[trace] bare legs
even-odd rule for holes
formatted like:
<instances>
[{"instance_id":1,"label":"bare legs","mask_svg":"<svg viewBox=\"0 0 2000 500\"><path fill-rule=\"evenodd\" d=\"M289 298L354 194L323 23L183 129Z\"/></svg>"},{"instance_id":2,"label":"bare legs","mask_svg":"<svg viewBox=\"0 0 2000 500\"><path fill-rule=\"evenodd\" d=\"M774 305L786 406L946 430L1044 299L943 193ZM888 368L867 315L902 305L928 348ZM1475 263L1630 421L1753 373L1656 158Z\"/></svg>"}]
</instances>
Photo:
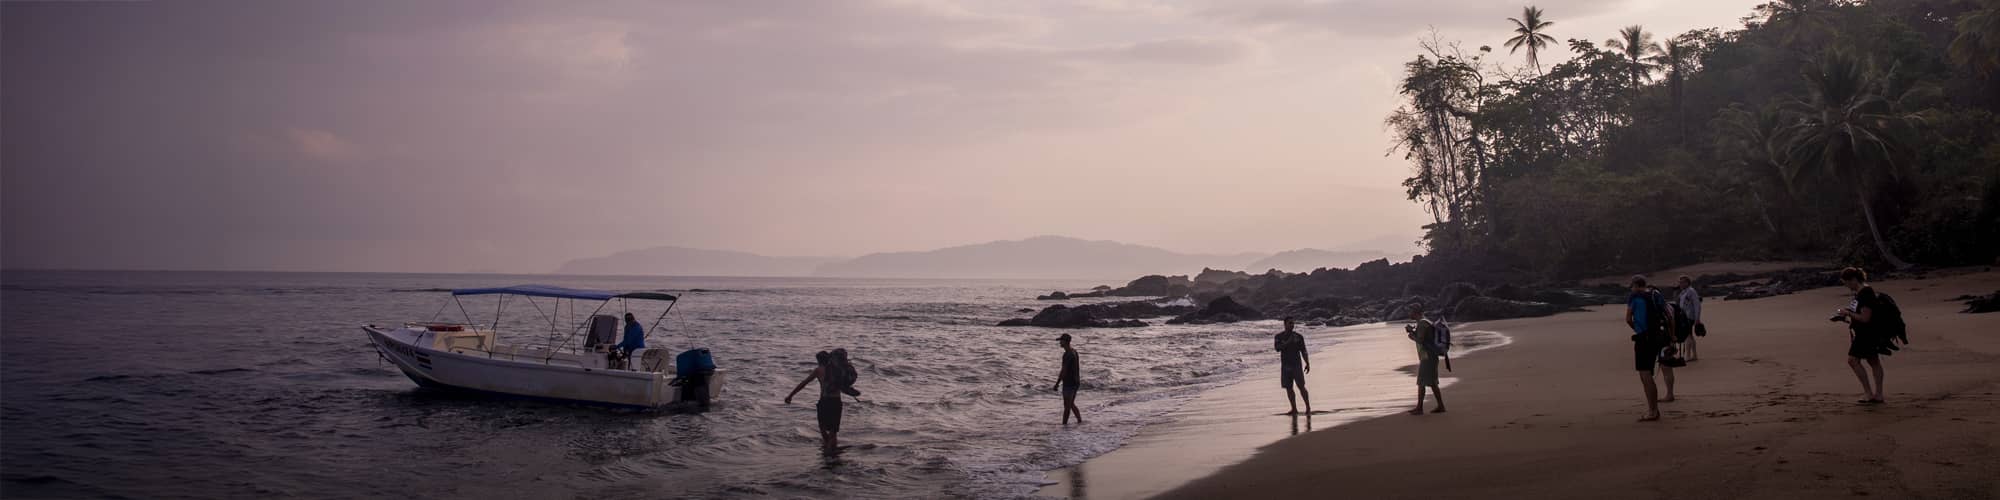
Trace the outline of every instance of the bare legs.
<instances>
[{"instance_id":1,"label":"bare legs","mask_svg":"<svg viewBox=\"0 0 2000 500\"><path fill-rule=\"evenodd\" d=\"M1698 356L1697 351L1697 342L1698 336L1690 335L1684 345L1683 351L1686 357L1686 361L1692 362L1697 360Z\"/></svg>"},{"instance_id":2,"label":"bare legs","mask_svg":"<svg viewBox=\"0 0 2000 500\"><path fill-rule=\"evenodd\" d=\"M1658 407L1658 390L1651 371L1640 371L1639 376L1643 387L1647 405L1648 413L1639 421L1654 421L1660 419L1660 413Z\"/></svg>"},{"instance_id":3,"label":"bare legs","mask_svg":"<svg viewBox=\"0 0 2000 500\"><path fill-rule=\"evenodd\" d=\"M1429 386L1430 391L1434 394L1437 400L1437 405L1430 411L1433 413L1441 413L1446 412L1445 403L1441 388L1437 386ZM1416 407L1408 413L1414 415L1421 415L1425 413L1423 406L1426 386L1419 385L1418 388L1418 395Z\"/></svg>"},{"instance_id":4,"label":"bare legs","mask_svg":"<svg viewBox=\"0 0 2000 500\"><path fill-rule=\"evenodd\" d=\"M1676 400L1675 393L1675 377L1673 367L1667 366L1661 363L1660 368L1662 372L1666 388L1664 397L1658 399L1658 402L1671 402Z\"/></svg>"},{"instance_id":5,"label":"bare legs","mask_svg":"<svg viewBox=\"0 0 2000 500\"><path fill-rule=\"evenodd\" d=\"M1864 391L1864 398L1859 402L1866 403L1879 403L1884 401L1885 392L1882 387L1884 379L1884 370L1879 358L1867 358L1867 366L1873 370L1873 384L1871 385L1868 370L1863 368L1862 359L1849 356L1847 363L1854 372Z\"/></svg>"},{"instance_id":6,"label":"bare legs","mask_svg":"<svg viewBox=\"0 0 2000 500\"><path fill-rule=\"evenodd\" d=\"M1072 391L1064 391L1063 396L1064 405L1063 412L1063 424L1068 424L1070 420L1071 415L1074 414L1077 423L1083 423L1081 416L1080 410L1075 404L1076 393Z\"/></svg>"},{"instance_id":7,"label":"bare legs","mask_svg":"<svg viewBox=\"0 0 2000 500\"><path fill-rule=\"evenodd\" d=\"M1309 393L1303 382L1297 385L1296 396L1292 387L1286 387L1288 401L1291 406L1290 414L1296 415L1298 412L1298 399L1304 399L1306 407L1306 411L1309 415L1311 411Z\"/></svg>"}]
</instances>

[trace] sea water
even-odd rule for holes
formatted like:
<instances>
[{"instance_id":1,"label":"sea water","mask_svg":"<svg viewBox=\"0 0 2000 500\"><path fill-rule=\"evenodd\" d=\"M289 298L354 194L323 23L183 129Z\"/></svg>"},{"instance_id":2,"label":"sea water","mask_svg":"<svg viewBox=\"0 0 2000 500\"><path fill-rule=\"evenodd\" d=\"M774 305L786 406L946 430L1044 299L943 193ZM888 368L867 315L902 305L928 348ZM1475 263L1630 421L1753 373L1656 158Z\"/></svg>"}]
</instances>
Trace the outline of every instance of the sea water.
<instances>
[{"instance_id":1,"label":"sea water","mask_svg":"<svg viewBox=\"0 0 2000 500\"><path fill-rule=\"evenodd\" d=\"M796 497L1019 497L1035 495L1046 474L1111 451L1203 392L1273 368L1275 322L1062 331L992 326L1045 305L1035 295L1096 285L1091 282L370 274L8 271L0 279L0 493L12 497L563 497L618 498L773 496ZM469 295L454 302L447 289L525 283L623 290L664 290L684 296L648 341L656 349L709 348L730 377L718 402L705 412L655 412L468 396L420 388L377 357L359 326L435 320L497 324L505 342L539 344L562 340L589 313L634 313L651 326L665 304L636 302L593 310L595 303ZM814 351L846 347L860 372L861 401L847 403L839 454L820 453L810 386L788 405L782 399L811 369ZM1083 364L1085 425L1062 427L1054 383L1061 352L1054 337L1073 333ZM1315 350L1339 343L1339 330L1306 329Z\"/></svg>"}]
</instances>

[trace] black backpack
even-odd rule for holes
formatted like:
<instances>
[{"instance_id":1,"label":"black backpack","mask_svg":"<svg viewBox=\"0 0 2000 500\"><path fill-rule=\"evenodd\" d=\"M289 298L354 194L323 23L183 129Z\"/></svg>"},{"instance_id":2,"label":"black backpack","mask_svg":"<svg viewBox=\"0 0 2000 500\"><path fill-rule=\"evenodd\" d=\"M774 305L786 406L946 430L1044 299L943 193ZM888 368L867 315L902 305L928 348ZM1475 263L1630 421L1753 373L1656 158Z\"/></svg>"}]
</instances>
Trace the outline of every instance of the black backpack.
<instances>
[{"instance_id":1,"label":"black backpack","mask_svg":"<svg viewBox=\"0 0 2000 500\"><path fill-rule=\"evenodd\" d=\"M1899 340L1906 345L1910 343L1908 338L1906 325L1899 307L1890 295L1883 293L1877 292L1877 303L1873 310L1871 324L1883 338L1893 338Z\"/></svg>"},{"instance_id":2,"label":"black backpack","mask_svg":"<svg viewBox=\"0 0 2000 500\"><path fill-rule=\"evenodd\" d=\"M1656 290L1647 290L1642 297L1646 300L1646 309L1649 334L1655 337L1668 334L1666 303L1663 295Z\"/></svg>"}]
</instances>

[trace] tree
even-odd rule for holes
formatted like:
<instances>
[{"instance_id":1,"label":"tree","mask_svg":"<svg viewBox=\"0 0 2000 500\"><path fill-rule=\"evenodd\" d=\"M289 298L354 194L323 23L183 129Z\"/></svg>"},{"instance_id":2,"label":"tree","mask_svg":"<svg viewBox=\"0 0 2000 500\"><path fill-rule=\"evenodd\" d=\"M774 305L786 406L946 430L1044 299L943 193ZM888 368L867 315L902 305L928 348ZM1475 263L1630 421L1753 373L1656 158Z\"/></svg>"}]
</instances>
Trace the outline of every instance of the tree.
<instances>
[{"instance_id":1,"label":"tree","mask_svg":"<svg viewBox=\"0 0 2000 500\"><path fill-rule=\"evenodd\" d=\"M1482 170L1487 153L1474 117L1478 114L1484 83L1477 57L1462 56L1455 45L1446 44L1434 38L1422 46L1428 52L1405 65L1405 77L1398 90L1407 100L1384 123L1397 133L1394 150L1402 150L1414 169L1413 176L1403 181L1409 198L1425 203L1435 222L1432 227L1439 233L1429 237L1435 245L1441 238L1462 245L1468 241L1467 234L1475 222Z\"/></svg>"},{"instance_id":2,"label":"tree","mask_svg":"<svg viewBox=\"0 0 2000 500\"><path fill-rule=\"evenodd\" d=\"M2000 0L1986 0L1984 9L1966 13L1957 22L1955 26L1957 32L1948 49L1952 60L1970 69L1975 75L1986 76L2000 68Z\"/></svg>"},{"instance_id":3,"label":"tree","mask_svg":"<svg viewBox=\"0 0 2000 500\"><path fill-rule=\"evenodd\" d=\"M1548 45L1555 42L1555 38L1545 33L1545 30L1554 23L1542 19L1543 11L1537 7L1529 6L1523 8L1523 15L1519 18L1507 18L1516 25L1514 32L1517 35L1504 42L1512 54L1523 47L1527 47L1527 61L1538 75L1541 71L1538 59L1538 52Z\"/></svg>"},{"instance_id":4,"label":"tree","mask_svg":"<svg viewBox=\"0 0 2000 500\"><path fill-rule=\"evenodd\" d=\"M1795 44L1800 40L1833 30L1834 23L1832 19L1834 9L1840 5L1834 0L1777 0L1758 6L1755 10L1766 17L1766 23L1779 33L1784 43Z\"/></svg>"},{"instance_id":5,"label":"tree","mask_svg":"<svg viewBox=\"0 0 2000 500\"><path fill-rule=\"evenodd\" d=\"M1644 78L1650 74L1654 67L1649 61L1650 56L1660 51L1659 45L1652 41L1652 34L1645 31L1641 25L1633 25L1621 29L1619 38L1606 40L1606 46L1614 51L1623 58L1632 88L1636 91L1640 86Z\"/></svg>"},{"instance_id":6,"label":"tree","mask_svg":"<svg viewBox=\"0 0 2000 500\"><path fill-rule=\"evenodd\" d=\"M1909 136L1921 118L1902 109L1901 101L1909 92L1895 92L1892 78L1869 71L1859 59L1842 50L1832 50L1822 56L1804 72L1809 95L1787 103L1795 121L1784 130L1787 184L1795 189L1802 172L1814 170L1852 187L1874 243L1884 260L1899 269L1911 266L1892 253L1878 226L1873 207L1876 179L1883 176L1899 177L1903 160L1912 153L1913 141Z\"/></svg>"}]
</instances>

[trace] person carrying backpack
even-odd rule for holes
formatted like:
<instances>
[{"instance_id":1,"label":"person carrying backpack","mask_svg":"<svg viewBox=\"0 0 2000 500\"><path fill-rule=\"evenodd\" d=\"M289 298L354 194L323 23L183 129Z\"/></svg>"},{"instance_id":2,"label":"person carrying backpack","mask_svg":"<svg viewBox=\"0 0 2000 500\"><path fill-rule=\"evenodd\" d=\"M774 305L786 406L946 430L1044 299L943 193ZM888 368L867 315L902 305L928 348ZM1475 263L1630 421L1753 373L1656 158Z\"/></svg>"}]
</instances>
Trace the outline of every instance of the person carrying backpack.
<instances>
[{"instance_id":1,"label":"person carrying backpack","mask_svg":"<svg viewBox=\"0 0 2000 500\"><path fill-rule=\"evenodd\" d=\"M838 450L838 433L840 429L844 405L841 397L843 393L858 397L859 393L851 387L856 373L847 362L844 349L836 349L835 352L819 351L816 355L816 367L784 399L784 404L790 404L794 396L815 380L820 381L820 397L816 405L817 421L823 444L823 452L830 455Z\"/></svg>"},{"instance_id":2,"label":"person carrying backpack","mask_svg":"<svg viewBox=\"0 0 2000 500\"><path fill-rule=\"evenodd\" d=\"M1446 409L1438 378L1438 366L1440 357L1449 346L1448 342L1441 339L1439 328L1434 322L1424 319L1423 307L1421 303L1410 306L1410 319L1414 322L1409 328L1409 337L1417 345L1418 365L1417 376L1418 396L1415 408L1408 413L1412 415L1422 415L1426 412L1423 408L1426 386L1435 395L1437 402L1431 413L1444 413Z\"/></svg>"},{"instance_id":3,"label":"person carrying backpack","mask_svg":"<svg viewBox=\"0 0 2000 500\"><path fill-rule=\"evenodd\" d=\"M1671 366L1664 366L1667 393L1665 398L1659 398L1654 373L1662 352L1670 343L1664 297L1649 287L1644 277L1635 275L1631 279L1625 320L1630 328L1634 351L1634 365L1641 381L1647 405L1647 414L1638 420L1643 422L1660 420L1658 402L1673 402L1674 375Z\"/></svg>"},{"instance_id":4,"label":"person carrying backpack","mask_svg":"<svg viewBox=\"0 0 2000 500\"><path fill-rule=\"evenodd\" d=\"M1899 309L1888 295L1878 293L1866 283L1866 272L1853 266L1842 270L1840 277L1842 284L1855 293L1853 301L1846 307L1839 308L1829 320L1847 323L1850 335L1847 363L1853 371L1864 390L1864 397L1856 404L1871 405L1885 403L1885 392L1883 388L1885 374L1880 356L1892 354L1897 348L1892 340L1897 338L1907 339ZM1871 386L1868 370L1862 367L1864 360L1873 373L1873 382Z\"/></svg>"}]
</instances>

